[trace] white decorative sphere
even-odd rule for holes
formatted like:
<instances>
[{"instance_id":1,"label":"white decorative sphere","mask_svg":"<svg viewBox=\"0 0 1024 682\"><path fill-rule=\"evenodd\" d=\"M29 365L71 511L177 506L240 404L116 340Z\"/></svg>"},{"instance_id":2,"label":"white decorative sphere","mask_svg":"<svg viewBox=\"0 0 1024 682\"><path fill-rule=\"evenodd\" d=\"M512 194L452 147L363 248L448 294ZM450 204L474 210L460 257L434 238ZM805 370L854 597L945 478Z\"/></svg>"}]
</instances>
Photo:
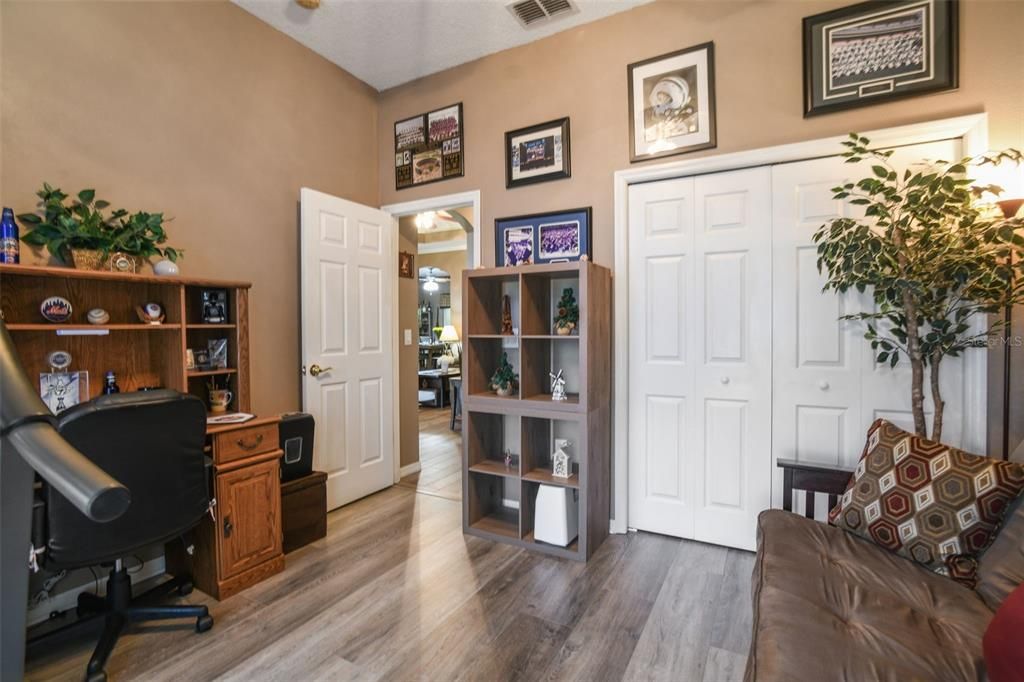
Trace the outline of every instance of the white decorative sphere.
<instances>
[{"instance_id":1,"label":"white decorative sphere","mask_svg":"<svg viewBox=\"0 0 1024 682\"><path fill-rule=\"evenodd\" d=\"M167 259L164 259L159 261L153 266L155 274L159 276L176 276L180 272L177 264Z\"/></svg>"}]
</instances>

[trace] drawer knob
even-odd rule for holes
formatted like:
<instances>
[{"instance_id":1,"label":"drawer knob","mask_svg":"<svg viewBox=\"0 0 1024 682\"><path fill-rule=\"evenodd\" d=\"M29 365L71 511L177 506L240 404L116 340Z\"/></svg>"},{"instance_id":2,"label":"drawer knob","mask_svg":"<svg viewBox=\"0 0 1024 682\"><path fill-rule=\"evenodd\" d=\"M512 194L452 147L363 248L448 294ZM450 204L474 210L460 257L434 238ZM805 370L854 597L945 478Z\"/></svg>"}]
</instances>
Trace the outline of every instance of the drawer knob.
<instances>
[{"instance_id":1,"label":"drawer knob","mask_svg":"<svg viewBox=\"0 0 1024 682\"><path fill-rule=\"evenodd\" d=\"M236 445L242 449L250 451L255 449L260 446L264 438L263 434L257 434L253 440L247 442L243 437L236 440Z\"/></svg>"}]
</instances>

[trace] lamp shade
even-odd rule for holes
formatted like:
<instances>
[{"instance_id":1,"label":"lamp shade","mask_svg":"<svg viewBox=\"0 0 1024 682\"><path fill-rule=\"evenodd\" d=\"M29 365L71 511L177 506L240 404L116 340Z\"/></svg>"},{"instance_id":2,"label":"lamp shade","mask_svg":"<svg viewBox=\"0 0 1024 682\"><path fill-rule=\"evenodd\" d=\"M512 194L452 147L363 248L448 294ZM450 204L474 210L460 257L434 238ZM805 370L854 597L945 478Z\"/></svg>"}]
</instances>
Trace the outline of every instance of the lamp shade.
<instances>
[{"instance_id":1,"label":"lamp shade","mask_svg":"<svg viewBox=\"0 0 1024 682\"><path fill-rule=\"evenodd\" d=\"M442 330L439 339L442 342L458 342L459 340L456 330L453 325L445 325Z\"/></svg>"}]
</instances>

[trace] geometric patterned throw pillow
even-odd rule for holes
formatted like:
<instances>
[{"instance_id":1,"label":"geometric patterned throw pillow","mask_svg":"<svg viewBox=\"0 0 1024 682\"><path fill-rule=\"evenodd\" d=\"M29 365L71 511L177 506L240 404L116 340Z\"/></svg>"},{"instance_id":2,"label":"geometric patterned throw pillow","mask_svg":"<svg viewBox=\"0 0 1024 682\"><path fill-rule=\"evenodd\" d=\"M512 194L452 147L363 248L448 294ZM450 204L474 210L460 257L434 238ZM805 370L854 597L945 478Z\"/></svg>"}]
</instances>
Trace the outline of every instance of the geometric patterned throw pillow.
<instances>
[{"instance_id":1,"label":"geometric patterned throw pillow","mask_svg":"<svg viewBox=\"0 0 1024 682\"><path fill-rule=\"evenodd\" d=\"M839 503L829 514L829 522L972 588L976 583L977 558L993 541L1006 511L1024 487L1024 468L1020 464L978 456L915 436L880 418L870 427L864 453Z\"/></svg>"}]
</instances>

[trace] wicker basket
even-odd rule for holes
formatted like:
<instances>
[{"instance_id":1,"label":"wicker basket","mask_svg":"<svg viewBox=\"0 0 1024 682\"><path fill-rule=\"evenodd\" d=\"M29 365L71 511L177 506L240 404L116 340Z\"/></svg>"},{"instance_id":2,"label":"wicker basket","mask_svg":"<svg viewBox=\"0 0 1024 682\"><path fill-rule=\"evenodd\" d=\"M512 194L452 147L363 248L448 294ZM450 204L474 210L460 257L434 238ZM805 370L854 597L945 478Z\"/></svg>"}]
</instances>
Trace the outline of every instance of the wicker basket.
<instances>
[{"instance_id":1,"label":"wicker basket","mask_svg":"<svg viewBox=\"0 0 1024 682\"><path fill-rule=\"evenodd\" d=\"M100 250L84 249L70 249L72 261L76 269L137 273L139 269L139 258L133 255L117 252L106 255Z\"/></svg>"}]
</instances>

